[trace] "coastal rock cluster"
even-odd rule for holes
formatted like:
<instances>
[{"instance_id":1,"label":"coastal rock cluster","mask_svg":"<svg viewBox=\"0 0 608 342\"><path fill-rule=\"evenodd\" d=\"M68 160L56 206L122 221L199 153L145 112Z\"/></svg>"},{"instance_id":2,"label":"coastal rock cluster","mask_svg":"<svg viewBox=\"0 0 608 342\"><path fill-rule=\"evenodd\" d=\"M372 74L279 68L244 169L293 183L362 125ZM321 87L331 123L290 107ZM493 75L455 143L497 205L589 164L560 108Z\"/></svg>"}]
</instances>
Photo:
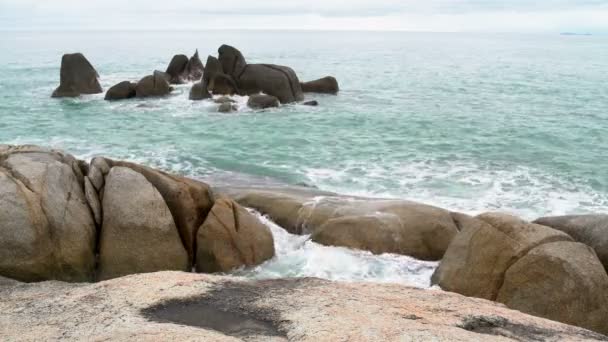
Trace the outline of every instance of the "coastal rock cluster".
<instances>
[{"instance_id":1,"label":"coastal rock cluster","mask_svg":"<svg viewBox=\"0 0 608 342\"><path fill-rule=\"evenodd\" d=\"M543 218L532 223L504 213L485 213L475 217L411 201L349 197L307 188L215 188L195 180L169 174L138 164L98 157L87 163L63 152L35 146L15 146L1 145L0 154L0 276L31 282L50 280L81 282L111 279L132 274L165 271L227 272L236 268L258 265L274 256L274 243L270 230L245 208L254 208L291 233L310 235L312 240L321 244L364 250L375 254L395 253L426 260L441 260L431 281L445 290L500 303L510 308L530 314L608 334L608 277L605 260L607 227L607 215ZM500 324L483 321L473 324L478 329L487 329L486 323L504 329Z\"/></svg>"},{"instance_id":2,"label":"coastal rock cluster","mask_svg":"<svg viewBox=\"0 0 608 342\"><path fill-rule=\"evenodd\" d=\"M173 89L172 84L183 84L195 81L191 88L189 98L194 101L209 99L214 95L251 95L248 105L254 109L266 109L284 104L304 101L304 92L330 94L337 94L339 90L338 82L334 77L328 76L314 81L301 83L293 69L286 66L270 64L249 64L239 50L229 45L222 45L218 50L218 57L209 56L205 66L200 59L198 51L190 58L183 54L175 55L164 72L157 70L136 82L124 81L113 86L106 92L105 99L111 101L133 98L160 97L169 95ZM82 94L94 94L103 92L98 80L99 75L89 61L81 53L63 55L61 67L61 83L52 97L76 97ZM235 108L224 106L219 107L219 112L231 112ZM310 101L304 104L318 104Z\"/></svg>"},{"instance_id":3,"label":"coastal rock cluster","mask_svg":"<svg viewBox=\"0 0 608 342\"><path fill-rule=\"evenodd\" d=\"M274 242L268 228L257 221L255 217L229 199L216 198L208 185L191 179L167 174L141 165L103 158L95 158L88 164L60 151L34 146L15 146L1 145L0 153L0 275L27 282L49 280L80 282L109 279L130 274L168 270L190 271L194 266L200 271L227 271L235 267L256 265L274 256Z\"/></svg>"}]
</instances>

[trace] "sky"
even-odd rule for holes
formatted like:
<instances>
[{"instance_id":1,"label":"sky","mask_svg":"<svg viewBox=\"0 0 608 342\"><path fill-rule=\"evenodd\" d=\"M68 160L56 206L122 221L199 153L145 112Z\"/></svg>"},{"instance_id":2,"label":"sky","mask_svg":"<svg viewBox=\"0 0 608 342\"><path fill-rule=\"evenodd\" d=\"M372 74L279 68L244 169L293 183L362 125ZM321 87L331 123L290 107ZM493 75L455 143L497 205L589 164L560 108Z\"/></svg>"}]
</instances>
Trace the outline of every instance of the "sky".
<instances>
[{"instance_id":1,"label":"sky","mask_svg":"<svg viewBox=\"0 0 608 342\"><path fill-rule=\"evenodd\" d=\"M573 32L608 33L608 0L507 0L503 1L487 0L227 0L220 1L190 0L0 0L0 30L177 30L234 29L321 30L387 30L437 32Z\"/></svg>"}]
</instances>

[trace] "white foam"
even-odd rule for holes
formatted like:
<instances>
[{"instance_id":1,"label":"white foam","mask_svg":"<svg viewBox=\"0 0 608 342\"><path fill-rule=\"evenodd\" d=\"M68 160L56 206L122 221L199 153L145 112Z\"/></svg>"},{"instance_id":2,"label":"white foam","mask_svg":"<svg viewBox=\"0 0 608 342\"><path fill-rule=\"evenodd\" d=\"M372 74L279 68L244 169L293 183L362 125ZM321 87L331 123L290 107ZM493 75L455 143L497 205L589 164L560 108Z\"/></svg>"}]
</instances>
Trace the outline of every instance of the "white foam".
<instances>
[{"instance_id":1,"label":"white foam","mask_svg":"<svg viewBox=\"0 0 608 342\"><path fill-rule=\"evenodd\" d=\"M256 212L252 211L263 223L269 227L274 237L276 256L271 260L255 268L234 272L238 275L259 279L266 279L290 277L314 277L338 281L350 281L392 283L397 283L422 288L430 288L430 278L439 263L422 261L410 257L392 254L374 255L368 252L359 251L336 247L328 247L312 242L309 235L301 236L290 234L265 217Z\"/></svg>"}]
</instances>

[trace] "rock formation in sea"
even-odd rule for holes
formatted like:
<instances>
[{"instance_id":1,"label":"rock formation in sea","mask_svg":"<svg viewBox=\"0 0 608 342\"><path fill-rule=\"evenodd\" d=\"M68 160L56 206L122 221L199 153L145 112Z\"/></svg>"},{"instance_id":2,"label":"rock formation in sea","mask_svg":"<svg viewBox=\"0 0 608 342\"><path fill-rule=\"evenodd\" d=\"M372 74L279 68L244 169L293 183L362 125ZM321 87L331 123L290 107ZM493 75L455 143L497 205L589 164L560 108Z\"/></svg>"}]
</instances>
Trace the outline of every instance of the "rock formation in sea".
<instances>
[{"instance_id":1,"label":"rock formation in sea","mask_svg":"<svg viewBox=\"0 0 608 342\"><path fill-rule=\"evenodd\" d=\"M437 290L422 290L394 284L342 283L310 278L249 281L241 278L179 272L160 272L129 276L93 284L75 284L55 282L24 284L0 278L0 339L6 341L80 341L85 340L116 341L406 341L605 341L606 337L597 333L521 313L492 302Z\"/></svg>"},{"instance_id":2,"label":"rock formation in sea","mask_svg":"<svg viewBox=\"0 0 608 342\"><path fill-rule=\"evenodd\" d=\"M139 81L136 86L136 97L140 98L149 97L156 97L168 95L172 89L167 79L166 75L160 72L156 71L151 75L146 76Z\"/></svg>"},{"instance_id":3,"label":"rock formation in sea","mask_svg":"<svg viewBox=\"0 0 608 342\"><path fill-rule=\"evenodd\" d=\"M309 93L307 92L314 93L337 94L339 90L338 82L335 77L330 76L326 76L326 77L316 80L308 82L301 83L301 87L304 93Z\"/></svg>"},{"instance_id":4,"label":"rock formation in sea","mask_svg":"<svg viewBox=\"0 0 608 342\"><path fill-rule=\"evenodd\" d=\"M60 75L60 85L55 90L52 95L52 97L77 97L83 94L95 94L103 92L98 80L99 76L95 69L82 53L75 53L73 54L66 54L62 56Z\"/></svg>"},{"instance_id":5,"label":"rock formation in sea","mask_svg":"<svg viewBox=\"0 0 608 342\"><path fill-rule=\"evenodd\" d=\"M132 98L136 96L137 83L127 81L123 81L113 86L107 91L104 100L119 100Z\"/></svg>"}]
</instances>

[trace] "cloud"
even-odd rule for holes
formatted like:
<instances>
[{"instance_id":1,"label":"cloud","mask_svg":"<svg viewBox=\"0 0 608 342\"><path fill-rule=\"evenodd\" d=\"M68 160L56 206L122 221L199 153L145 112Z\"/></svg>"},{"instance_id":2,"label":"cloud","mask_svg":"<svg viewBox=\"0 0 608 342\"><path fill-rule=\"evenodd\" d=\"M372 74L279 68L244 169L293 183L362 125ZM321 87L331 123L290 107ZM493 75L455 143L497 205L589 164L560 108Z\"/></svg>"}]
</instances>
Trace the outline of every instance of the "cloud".
<instances>
[{"instance_id":1,"label":"cloud","mask_svg":"<svg viewBox=\"0 0 608 342\"><path fill-rule=\"evenodd\" d=\"M232 28L321 29L379 29L427 31L526 31L573 30L581 28L608 31L608 21L600 19L608 17L608 1L590 0L569 1L565 0L541 0L537 1L521 0L498 1L494 0L335 0L224 0L220 6L197 0L52 0L0 0L0 27L5 28L27 27L31 28L50 27L85 29L126 28L146 29L150 22L161 20L174 29L201 29L224 28L229 21Z\"/></svg>"}]
</instances>

